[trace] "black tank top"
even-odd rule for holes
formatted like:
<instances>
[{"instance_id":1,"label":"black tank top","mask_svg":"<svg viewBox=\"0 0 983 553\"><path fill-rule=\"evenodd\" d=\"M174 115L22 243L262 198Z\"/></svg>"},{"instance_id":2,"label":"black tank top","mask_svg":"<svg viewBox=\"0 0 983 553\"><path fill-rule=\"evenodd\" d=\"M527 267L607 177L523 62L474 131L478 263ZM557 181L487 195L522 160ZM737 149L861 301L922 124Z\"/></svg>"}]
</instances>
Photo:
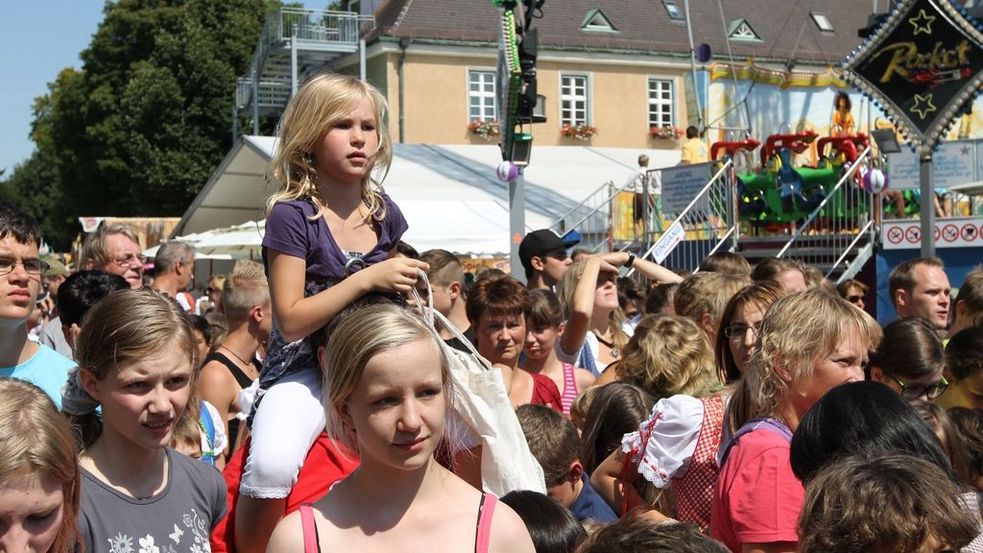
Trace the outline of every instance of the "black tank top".
<instances>
[{"instance_id":1,"label":"black tank top","mask_svg":"<svg viewBox=\"0 0 983 553\"><path fill-rule=\"evenodd\" d=\"M229 358L220 352L216 351L209 354L205 359L205 364L212 361L216 361L226 366L242 389L249 387L252 383L252 379ZM239 418L234 418L228 422L228 434L229 452L233 451L236 445L240 423ZM253 365L256 366L258 372L259 368L255 356L252 360Z\"/></svg>"}]
</instances>

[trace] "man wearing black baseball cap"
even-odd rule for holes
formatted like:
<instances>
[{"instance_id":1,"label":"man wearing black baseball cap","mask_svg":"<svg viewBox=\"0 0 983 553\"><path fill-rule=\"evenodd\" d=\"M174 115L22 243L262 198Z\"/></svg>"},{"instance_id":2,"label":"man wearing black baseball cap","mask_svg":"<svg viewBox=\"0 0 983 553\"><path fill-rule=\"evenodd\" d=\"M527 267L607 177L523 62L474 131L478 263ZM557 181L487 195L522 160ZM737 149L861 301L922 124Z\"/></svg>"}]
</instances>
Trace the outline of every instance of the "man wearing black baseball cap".
<instances>
[{"instance_id":1,"label":"man wearing black baseball cap","mask_svg":"<svg viewBox=\"0 0 983 553\"><path fill-rule=\"evenodd\" d=\"M579 239L568 237L563 239L550 229L539 229L531 232L524 237L519 247L519 257L525 271L528 289L534 289L539 288L552 289L572 262L567 249L578 243Z\"/></svg>"}]
</instances>

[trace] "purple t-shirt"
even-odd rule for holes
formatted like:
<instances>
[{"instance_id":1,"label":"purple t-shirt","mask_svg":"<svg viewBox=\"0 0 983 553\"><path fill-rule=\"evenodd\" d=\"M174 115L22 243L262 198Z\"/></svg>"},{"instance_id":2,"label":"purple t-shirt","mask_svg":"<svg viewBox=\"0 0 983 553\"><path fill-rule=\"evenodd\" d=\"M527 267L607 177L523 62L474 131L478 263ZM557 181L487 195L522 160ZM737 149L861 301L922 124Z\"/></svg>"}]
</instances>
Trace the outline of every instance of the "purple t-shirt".
<instances>
[{"instance_id":1,"label":"purple t-shirt","mask_svg":"<svg viewBox=\"0 0 983 553\"><path fill-rule=\"evenodd\" d=\"M312 201L306 199L278 202L268 214L262 252L266 271L269 276L268 249L304 259L306 263L304 297L310 297L341 281L346 275L346 263L355 256L362 260L361 267L384 261L408 227L398 207L388 196L382 194L387 214L379 224L378 243L368 252L346 253L337 245L323 217L310 219L317 211ZM268 345L268 354L264 361L260 376L259 388L267 390L284 376L300 370L316 370L318 366L315 351L308 338L291 343L286 342L275 324ZM246 424L250 425L262 396L257 396Z\"/></svg>"},{"instance_id":2,"label":"purple t-shirt","mask_svg":"<svg viewBox=\"0 0 983 553\"><path fill-rule=\"evenodd\" d=\"M316 212L316 206L308 199L279 202L274 206L267 217L265 234L262 244L263 259L268 271L268 248L285 254L305 259L306 263L305 283L328 280L336 283L345 276L345 265L350 257L337 245L323 217L309 220ZM385 218L380 223L378 241L375 247L367 252L359 252L366 265L371 265L385 260L408 227L404 217L396 204L387 195L382 194L386 210Z\"/></svg>"}]
</instances>

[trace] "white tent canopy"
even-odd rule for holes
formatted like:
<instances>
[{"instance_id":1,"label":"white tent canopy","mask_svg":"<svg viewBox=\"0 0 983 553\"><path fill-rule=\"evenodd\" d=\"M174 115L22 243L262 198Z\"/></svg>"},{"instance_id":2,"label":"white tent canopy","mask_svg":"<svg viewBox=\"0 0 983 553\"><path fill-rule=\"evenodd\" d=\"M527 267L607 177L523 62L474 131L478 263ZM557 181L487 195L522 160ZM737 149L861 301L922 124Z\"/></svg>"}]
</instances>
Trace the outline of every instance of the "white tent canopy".
<instances>
[{"instance_id":1,"label":"white tent canopy","mask_svg":"<svg viewBox=\"0 0 983 553\"><path fill-rule=\"evenodd\" d=\"M444 248L458 253L499 254L509 252L509 221L507 184L497 178L496 169L501 159L498 145L449 145L395 144L392 166L383 183L386 191L401 208L410 226L403 239L421 251L433 248ZM524 172L526 200L525 222L527 229L547 228L608 181L621 185L637 171L637 156L642 153L649 154L652 169L674 165L679 161L679 151L600 148L585 146L542 146L533 148L531 163ZM213 253L236 253L220 249L236 247L230 243L242 238L247 251L263 230L254 222L238 234L227 228L264 217L266 198L275 190L265 181L265 174L277 142L273 137L245 136L238 140L184 215L174 234L200 233L223 227L224 242L215 244Z\"/></svg>"}]
</instances>

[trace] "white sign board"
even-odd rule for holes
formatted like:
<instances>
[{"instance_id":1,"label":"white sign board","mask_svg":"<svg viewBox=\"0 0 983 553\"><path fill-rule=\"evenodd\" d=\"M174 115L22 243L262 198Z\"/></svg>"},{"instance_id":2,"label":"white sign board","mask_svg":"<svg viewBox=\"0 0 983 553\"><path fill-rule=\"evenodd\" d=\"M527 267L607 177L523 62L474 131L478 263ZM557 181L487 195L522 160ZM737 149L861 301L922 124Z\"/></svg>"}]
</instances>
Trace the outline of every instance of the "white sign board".
<instances>
[{"instance_id":1,"label":"white sign board","mask_svg":"<svg viewBox=\"0 0 983 553\"><path fill-rule=\"evenodd\" d=\"M671 225L655 244L653 252L653 256L656 262L661 264L668 256L678 244L682 241L685 236L685 232L680 222L677 220Z\"/></svg>"},{"instance_id":2,"label":"white sign board","mask_svg":"<svg viewBox=\"0 0 983 553\"><path fill-rule=\"evenodd\" d=\"M708 182L711 176L709 163L684 165L662 169L661 173L662 191L662 210L667 213L677 214L683 211Z\"/></svg>"},{"instance_id":3,"label":"white sign board","mask_svg":"<svg viewBox=\"0 0 983 553\"><path fill-rule=\"evenodd\" d=\"M944 142L934 153L932 159L933 175L932 188L946 188L979 180L977 173L977 148L983 146L969 141ZM919 160L917 154L908 150L899 153L887 154L889 182L889 187L895 189L920 189Z\"/></svg>"},{"instance_id":4,"label":"white sign board","mask_svg":"<svg viewBox=\"0 0 983 553\"><path fill-rule=\"evenodd\" d=\"M935 248L979 247L983 245L983 217L957 218L935 221L933 234ZM882 225L882 241L884 249L919 249L921 244L921 223L916 220L899 220L897 221L884 221Z\"/></svg>"}]
</instances>

